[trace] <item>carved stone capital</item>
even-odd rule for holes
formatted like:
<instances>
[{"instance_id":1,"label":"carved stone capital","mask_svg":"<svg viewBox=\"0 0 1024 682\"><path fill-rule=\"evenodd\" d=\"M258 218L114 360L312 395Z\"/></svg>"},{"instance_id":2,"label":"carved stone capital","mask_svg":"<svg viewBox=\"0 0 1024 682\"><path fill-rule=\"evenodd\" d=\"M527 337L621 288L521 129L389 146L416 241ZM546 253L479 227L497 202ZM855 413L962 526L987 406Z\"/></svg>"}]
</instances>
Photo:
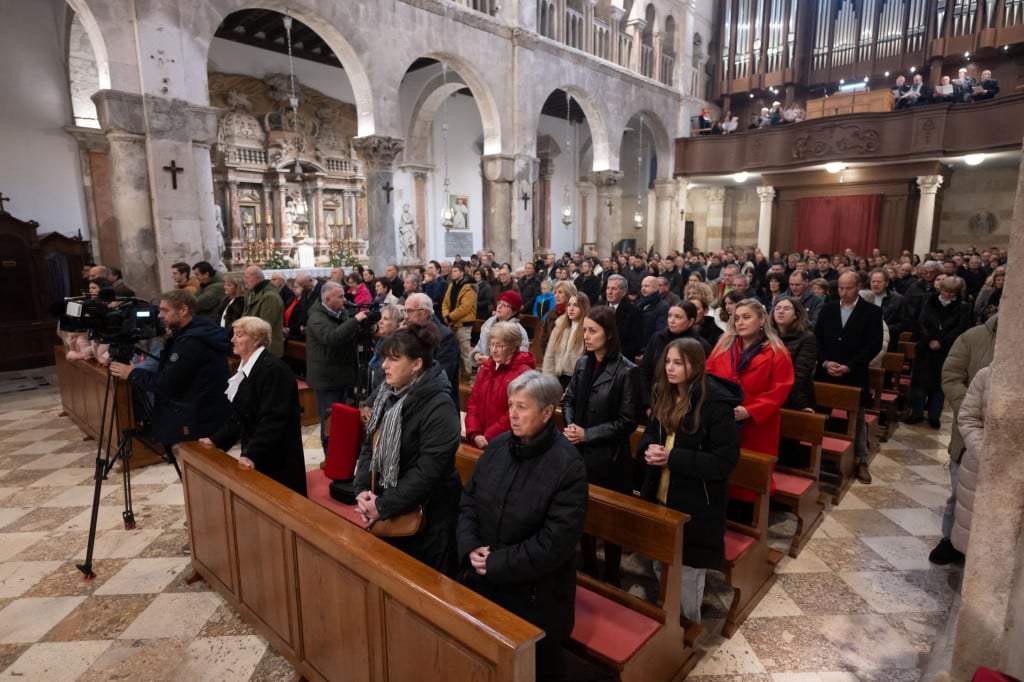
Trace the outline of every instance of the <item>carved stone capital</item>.
<instances>
[{"instance_id":1,"label":"carved stone capital","mask_svg":"<svg viewBox=\"0 0 1024 682\"><path fill-rule=\"evenodd\" d=\"M725 188L721 187L713 187L705 190L705 192L708 203L712 204L716 203L719 204L723 204L725 199Z\"/></svg>"},{"instance_id":2,"label":"carved stone capital","mask_svg":"<svg viewBox=\"0 0 1024 682\"><path fill-rule=\"evenodd\" d=\"M609 170L590 173L588 179L597 187L599 191L617 186L622 182L624 175L623 171Z\"/></svg>"},{"instance_id":3,"label":"carved stone capital","mask_svg":"<svg viewBox=\"0 0 1024 682\"><path fill-rule=\"evenodd\" d=\"M940 188L943 183L944 179L941 175L925 175L923 176L918 176L916 180L917 184L920 189L922 195L928 194L933 195L937 194Z\"/></svg>"},{"instance_id":4,"label":"carved stone capital","mask_svg":"<svg viewBox=\"0 0 1024 682\"><path fill-rule=\"evenodd\" d=\"M92 95L92 99L96 106L99 123L104 133L119 132L140 135L145 133L145 118L143 108L143 98L137 94L108 89L98 91Z\"/></svg>"},{"instance_id":5,"label":"carved stone capital","mask_svg":"<svg viewBox=\"0 0 1024 682\"><path fill-rule=\"evenodd\" d=\"M189 133L194 144L207 146L214 145L217 141L219 109L213 107L199 106L190 104L187 108L187 113L189 125Z\"/></svg>"},{"instance_id":6,"label":"carved stone capital","mask_svg":"<svg viewBox=\"0 0 1024 682\"><path fill-rule=\"evenodd\" d=\"M393 137L374 135L353 139L352 146L365 160L368 169L379 172L392 172L395 160L404 149L404 140Z\"/></svg>"},{"instance_id":7,"label":"carved stone capital","mask_svg":"<svg viewBox=\"0 0 1024 682\"><path fill-rule=\"evenodd\" d=\"M776 195L775 187L769 186L756 187L757 194L760 199L761 203L769 203L773 201Z\"/></svg>"},{"instance_id":8,"label":"carved stone capital","mask_svg":"<svg viewBox=\"0 0 1024 682\"><path fill-rule=\"evenodd\" d=\"M655 195L658 200L663 200L672 199L676 196L677 183L673 180L659 180L655 182Z\"/></svg>"},{"instance_id":9,"label":"carved stone capital","mask_svg":"<svg viewBox=\"0 0 1024 682\"><path fill-rule=\"evenodd\" d=\"M495 154L482 157L484 174L487 180L491 182L501 182L510 183L516 178L516 157L509 155Z\"/></svg>"}]
</instances>

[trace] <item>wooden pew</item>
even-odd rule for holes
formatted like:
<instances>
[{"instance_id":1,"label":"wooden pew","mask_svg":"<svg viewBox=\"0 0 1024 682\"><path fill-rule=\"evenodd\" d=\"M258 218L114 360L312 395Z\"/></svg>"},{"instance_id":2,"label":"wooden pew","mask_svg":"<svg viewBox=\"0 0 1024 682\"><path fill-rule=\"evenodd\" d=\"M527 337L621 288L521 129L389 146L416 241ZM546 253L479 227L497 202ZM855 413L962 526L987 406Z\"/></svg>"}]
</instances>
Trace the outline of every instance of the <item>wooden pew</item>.
<instances>
[{"instance_id":1,"label":"wooden pew","mask_svg":"<svg viewBox=\"0 0 1024 682\"><path fill-rule=\"evenodd\" d=\"M82 360L70 361L66 359L66 349L62 344L53 348L63 411L87 436L99 441L103 425L103 411L107 388L108 369L93 360ZM117 391L112 397L116 404L118 418L113 435L115 447L121 435L121 430L135 425L135 420L129 385L126 381L119 381ZM133 468L164 461L158 450L142 439L133 438Z\"/></svg>"},{"instance_id":2,"label":"wooden pew","mask_svg":"<svg viewBox=\"0 0 1024 682\"><path fill-rule=\"evenodd\" d=\"M297 377L297 381L301 411L301 426L309 426L321 423L318 411L315 391L310 388L304 379ZM290 339L285 341L284 348L284 357L298 361L305 365L306 361L306 342Z\"/></svg>"},{"instance_id":3,"label":"wooden pew","mask_svg":"<svg viewBox=\"0 0 1024 682\"><path fill-rule=\"evenodd\" d=\"M543 318L524 314L519 316L520 322L526 330L530 339L529 348L535 359L538 368L542 368L544 355L543 340Z\"/></svg>"},{"instance_id":4,"label":"wooden pew","mask_svg":"<svg viewBox=\"0 0 1024 682\"><path fill-rule=\"evenodd\" d=\"M772 464L778 458L742 449L739 461L729 480L730 485L744 489L754 494L753 517L750 525L733 520L727 521L725 577L735 593L721 634L725 637L731 637L776 581L775 566L782 558L781 554L770 549L767 541L769 504Z\"/></svg>"},{"instance_id":5,"label":"wooden pew","mask_svg":"<svg viewBox=\"0 0 1024 682\"><path fill-rule=\"evenodd\" d=\"M861 392L859 388L824 382L815 382L815 397L818 407L824 409L826 414L825 432L822 444L822 460L830 463L832 470L827 472L822 468L819 481L834 483L833 504L838 505L853 482L855 476L854 465L854 446L856 434L856 413L861 403ZM847 413L841 418L832 416L836 410Z\"/></svg>"},{"instance_id":6,"label":"wooden pew","mask_svg":"<svg viewBox=\"0 0 1024 682\"><path fill-rule=\"evenodd\" d=\"M696 653L686 640L686 634L680 620L680 603L683 527L689 517L673 510L599 487L590 485L585 532L661 562L663 567L658 604L649 602L578 572L575 626L568 645L573 651L617 672L620 681L682 680L698 661ZM463 443L456 456L456 464L464 483L468 479L482 452L478 449Z\"/></svg>"},{"instance_id":7,"label":"wooden pew","mask_svg":"<svg viewBox=\"0 0 1024 682\"><path fill-rule=\"evenodd\" d=\"M883 442L887 441L898 427L900 411L902 407L900 402L899 381L904 365L905 360L902 353L885 352L881 363L882 379L882 386L876 397L875 404L880 416L880 437Z\"/></svg>"},{"instance_id":8,"label":"wooden pew","mask_svg":"<svg viewBox=\"0 0 1024 682\"><path fill-rule=\"evenodd\" d=\"M784 453L780 452L780 462L788 456L788 464L778 463L772 476L776 489L771 503L784 507L797 516L797 526L790 545L789 556L797 557L824 518L824 506L820 498L819 483L821 450L825 427L825 415L785 409L781 409L780 445L792 449Z\"/></svg>"},{"instance_id":9,"label":"wooden pew","mask_svg":"<svg viewBox=\"0 0 1024 682\"><path fill-rule=\"evenodd\" d=\"M542 631L350 523L339 522L338 516L253 470L240 469L234 459L219 450L190 442L179 448L194 569L296 668L298 680L431 680L442 674L446 679L503 682L526 682L534 680L534 647Z\"/></svg>"}]
</instances>

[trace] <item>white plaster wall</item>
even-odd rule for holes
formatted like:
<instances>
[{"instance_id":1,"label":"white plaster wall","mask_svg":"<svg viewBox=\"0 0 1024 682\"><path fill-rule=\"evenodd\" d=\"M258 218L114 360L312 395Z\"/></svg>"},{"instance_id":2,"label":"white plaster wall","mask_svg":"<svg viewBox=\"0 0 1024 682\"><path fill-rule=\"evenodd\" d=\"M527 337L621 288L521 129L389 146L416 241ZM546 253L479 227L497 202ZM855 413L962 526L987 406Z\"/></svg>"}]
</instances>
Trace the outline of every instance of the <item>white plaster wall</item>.
<instances>
[{"instance_id":1,"label":"white plaster wall","mask_svg":"<svg viewBox=\"0 0 1024 682\"><path fill-rule=\"evenodd\" d=\"M454 195L467 196L469 200L469 224L473 237L473 252L491 246L483 243L483 184L478 141L483 136L483 129L478 108L473 98L462 95L455 95L448 100L447 113L449 123L448 150L449 192ZM442 115L439 111L433 125L433 143L435 171L427 182L427 222L428 258L444 259L457 254L445 254L445 231L440 221L440 214L444 204L444 146L442 134ZM469 257L469 253L462 253L462 257Z\"/></svg>"},{"instance_id":2,"label":"white plaster wall","mask_svg":"<svg viewBox=\"0 0 1024 682\"><path fill-rule=\"evenodd\" d=\"M66 73L64 30L67 9L63 0L37 0L33 2L4 2L0 29L0 91L5 94L0 100L0 192L12 199L3 207L19 219L39 221L41 235L55 230L71 237L81 230L83 238L89 238L78 145L63 129L73 123L69 86Z\"/></svg>"},{"instance_id":3,"label":"white plaster wall","mask_svg":"<svg viewBox=\"0 0 1024 682\"><path fill-rule=\"evenodd\" d=\"M966 167L956 167L942 190L942 201L938 241L939 249L951 247L961 249L972 244L981 249L994 245L1006 247L1009 243L1014 200L1017 184L1017 166L1003 166L995 167L983 165L974 168ZM978 220L986 214L992 215L997 223L992 233L981 227L989 223L985 220Z\"/></svg>"},{"instance_id":4,"label":"white plaster wall","mask_svg":"<svg viewBox=\"0 0 1024 682\"><path fill-rule=\"evenodd\" d=\"M288 73L289 67L287 55L282 54L221 39L215 37L211 44L209 54L209 71L247 75L261 79L274 73ZM350 82L343 69L303 59L294 59L295 78L306 86L317 90L337 100L354 104L354 96Z\"/></svg>"},{"instance_id":5,"label":"white plaster wall","mask_svg":"<svg viewBox=\"0 0 1024 682\"><path fill-rule=\"evenodd\" d=\"M571 124L567 133L565 120L541 114L537 132L537 136L550 135L561 149L561 154L554 161L554 173L551 179L551 239L550 250L559 255L566 251L573 252L579 249L585 235L587 226L582 223L582 214L581 197L577 185L581 178L591 171L584 166L579 156L581 148L589 147L590 137L589 127L585 121L581 124ZM565 187L570 185L570 196L574 220L567 228L561 221L561 213L565 200ZM592 227L595 218L592 205L588 211L588 222ZM567 144L567 139L572 139L571 150Z\"/></svg>"}]
</instances>

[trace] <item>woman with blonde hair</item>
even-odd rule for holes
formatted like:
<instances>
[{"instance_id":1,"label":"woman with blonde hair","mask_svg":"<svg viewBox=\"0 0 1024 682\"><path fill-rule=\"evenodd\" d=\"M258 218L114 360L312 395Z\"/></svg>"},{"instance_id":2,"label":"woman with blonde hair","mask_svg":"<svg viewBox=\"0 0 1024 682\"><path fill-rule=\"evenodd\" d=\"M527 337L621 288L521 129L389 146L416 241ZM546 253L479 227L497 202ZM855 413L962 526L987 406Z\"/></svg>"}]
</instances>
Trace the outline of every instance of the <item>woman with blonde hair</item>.
<instances>
[{"instance_id":1,"label":"woman with blonde hair","mask_svg":"<svg viewBox=\"0 0 1024 682\"><path fill-rule=\"evenodd\" d=\"M585 352L583 336L583 322L590 310L590 301L586 295L577 294L569 297L566 309L566 314L559 317L553 328L544 353L543 364L543 371L556 377L564 390L567 387L578 360Z\"/></svg>"},{"instance_id":2,"label":"woman with blonde hair","mask_svg":"<svg viewBox=\"0 0 1024 682\"><path fill-rule=\"evenodd\" d=\"M728 330L722 336L707 362L708 373L739 384L744 392L742 404L734 409L735 420L741 423L741 447L772 456L778 456L780 432L780 409L787 399L794 382L794 368L789 352L775 330L769 323L768 315L763 305L755 299L746 299L737 303L731 316ZM753 497L734 493L733 498L749 501Z\"/></svg>"}]
</instances>

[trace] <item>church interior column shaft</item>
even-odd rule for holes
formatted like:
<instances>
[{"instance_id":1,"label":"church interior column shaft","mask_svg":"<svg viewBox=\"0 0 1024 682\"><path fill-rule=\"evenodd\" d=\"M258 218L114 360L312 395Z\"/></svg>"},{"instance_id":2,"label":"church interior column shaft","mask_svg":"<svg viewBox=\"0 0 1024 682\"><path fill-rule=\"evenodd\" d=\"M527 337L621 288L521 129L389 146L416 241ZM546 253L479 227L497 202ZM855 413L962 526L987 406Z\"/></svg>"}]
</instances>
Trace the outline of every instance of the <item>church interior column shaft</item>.
<instances>
[{"instance_id":1,"label":"church interior column shaft","mask_svg":"<svg viewBox=\"0 0 1024 682\"><path fill-rule=\"evenodd\" d=\"M923 255L931 251L935 228L937 195L944 178L940 175L917 176L917 183L920 189L920 196L914 242L913 253Z\"/></svg>"},{"instance_id":2,"label":"church interior column shaft","mask_svg":"<svg viewBox=\"0 0 1024 682\"><path fill-rule=\"evenodd\" d=\"M417 229L417 251L418 257L421 263L426 263L426 189L427 173L419 171L413 173L414 181L414 201Z\"/></svg>"},{"instance_id":3,"label":"church interior column shaft","mask_svg":"<svg viewBox=\"0 0 1024 682\"><path fill-rule=\"evenodd\" d=\"M773 203L776 193L774 187L769 186L757 187L757 193L760 200L760 211L759 216L757 246L766 256L770 256L771 233L772 229Z\"/></svg>"},{"instance_id":4,"label":"church interior column shaft","mask_svg":"<svg viewBox=\"0 0 1024 682\"><path fill-rule=\"evenodd\" d=\"M719 187L706 189L707 201L708 205L706 222L707 226L706 246L695 245L709 252L716 252L722 249L723 241L725 188Z\"/></svg>"},{"instance_id":5,"label":"church interior column shaft","mask_svg":"<svg viewBox=\"0 0 1024 682\"><path fill-rule=\"evenodd\" d=\"M620 171L603 171L592 174L592 181L597 189L597 213L595 217L597 249L602 253L610 253L618 235L621 222L621 201L622 191L621 184L624 174Z\"/></svg>"},{"instance_id":6,"label":"church interior column shaft","mask_svg":"<svg viewBox=\"0 0 1024 682\"><path fill-rule=\"evenodd\" d=\"M373 135L353 140L353 147L366 160L365 169L369 233L368 251L371 267L382 273L388 264L397 262L397 245L395 231L395 220L390 199L392 186L394 161L404 148L404 140L391 137Z\"/></svg>"},{"instance_id":7,"label":"church interior column shaft","mask_svg":"<svg viewBox=\"0 0 1024 682\"><path fill-rule=\"evenodd\" d=\"M675 195L676 183L672 180L658 180L655 185L656 206L655 227L655 241L654 248L667 252L679 246L671 241L671 231L673 200Z\"/></svg>"},{"instance_id":8,"label":"church interior column shaft","mask_svg":"<svg viewBox=\"0 0 1024 682\"><path fill-rule=\"evenodd\" d=\"M510 261L512 257L512 228L514 207L512 189L515 176L515 157L503 155L491 155L482 157L484 172L484 186L486 195L489 199L487 220L489 237L487 246L495 251L496 260L500 262Z\"/></svg>"}]
</instances>

